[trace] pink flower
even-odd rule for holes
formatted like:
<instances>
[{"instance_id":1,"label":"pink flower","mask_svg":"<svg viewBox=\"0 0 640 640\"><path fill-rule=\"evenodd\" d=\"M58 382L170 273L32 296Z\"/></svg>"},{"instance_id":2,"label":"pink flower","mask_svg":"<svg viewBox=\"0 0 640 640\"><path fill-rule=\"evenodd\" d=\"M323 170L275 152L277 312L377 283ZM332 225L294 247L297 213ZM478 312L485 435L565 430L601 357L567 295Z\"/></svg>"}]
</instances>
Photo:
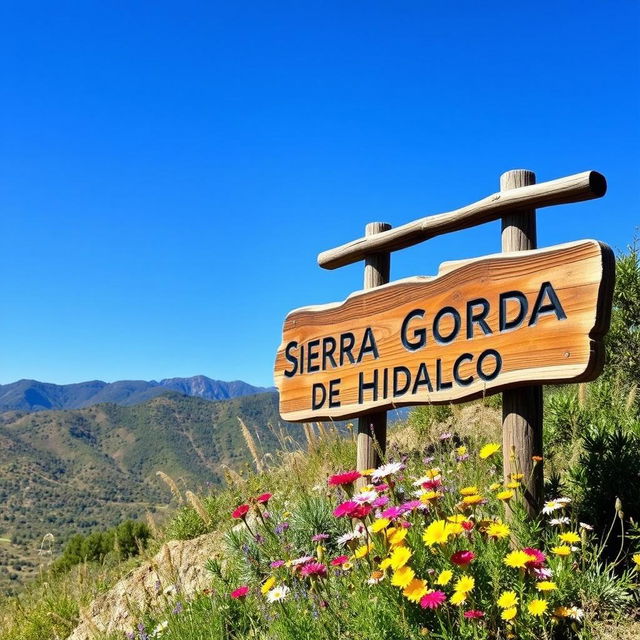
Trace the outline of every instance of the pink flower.
<instances>
[{"instance_id":1,"label":"pink flower","mask_svg":"<svg viewBox=\"0 0 640 640\"><path fill-rule=\"evenodd\" d=\"M333 475L328 478L328 482L329 486L334 486L349 485L354 483L357 479L361 477L360 472L355 470Z\"/></svg>"},{"instance_id":2,"label":"pink flower","mask_svg":"<svg viewBox=\"0 0 640 640\"><path fill-rule=\"evenodd\" d=\"M281 560L277 560L270 563L270 565L271 568L277 568L282 567L285 563L285 561Z\"/></svg>"},{"instance_id":3,"label":"pink flower","mask_svg":"<svg viewBox=\"0 0 640 640\"><path fill-rule=\"evenodd\" d=\"M398 517L404 513L404 509L398 506L394 506L387 509L381 513L381 518L394 519Z\"/></svg>"},{"instance_id":4,"label":"pink flower","mask_svg":"<svg viewBox=\"0 0 640 640\"><path fill-rule=\"evenodd\" d=\"M374 486L374 489L379 492L382 492L388 489L390 485L386 484L378 484Z\"/></svg>"},{"instance_id":5,"label":"pink flower","mask_svg":"<svg viewBox=\"0 0 640 640\"><path fill-rule=\"evenodd\" d=\"M533 568L532 571L535 576L537 580L548 580L553 577L553 571L548 568Z\"/></svg>"},{"instance_id":6,"label":"pink flower","mask_svg":"<svg viewBox=\"0 0 640 640\"><path fill-rule=\"evenodd\" d=\"M348 515L353 518L362 519L366 517L371 511L372 507L369 505L360 504L355 506Z\"/></svg>"},{"instance_id":7,"label":"pink flower","mask_svg":"<svg viewBox=\"0 0 640 640\"><path fill-rule=\"evenodd\" d=\"M482 611L480 610L469 610L464 612L464 617L470 619L482 618L486 614Z\"/></svg>"},{"instance_id":8,"label":"pink flower","mask_svg":"<svg viewBox=\"0 0 640 640\"><path fill-rule=\"evenodd\" d=\"M260 504L267 504L268 502L271 498L273 494L269 493L266 493L262 494L256 498L256 502Z\"/></svg>"},{"instance_id":9,"label":"pink flower","mask_svg":"<svg viewBox=\"0 0 640 640\"><path fill-rule=\"evenodd\" d=\"M316 562L312 562L304 565L301 569L300 573L304 576L321 577L326 577L327 573L327 569L325 565L321 563Z\"/></svg>"},{"instance_id":10,"label":"pink flower","mask_svg":"<svg viewBox=\"0 0 640 640\"><path fill-rule=\"evenodd\" d=\"M470 564L474 560L476 556L472 551L464 550L453 553L451 557L451 562L459 566L466 566Z\"/></svg>"},{"instance_id":11,"label":"pink flower","mask_svg":"<svg viewBox=\"0 0 640 640\"><path fill-rule=\"evenodd\" d=\"M432 591L423 596L420 602L422 608L436 609L438 607L446 600L446 596L444 592L438 590Z\"/></svg>"},{"instance_id":12,"label":"pink flower","mask_svg":"<svg viewBox=\"0 0 640 640\"><path fill-rule=\"evenodd\" d=\"M412 500L402 504L400 508L403 509L403 512L413 511L414 510L421 507L422 506L426 506L419 500Z\"/></svg>"},{"instance_id":13,"label":"pink flower","mask_svg":"<svg viewBox=\"0 0 640 640\"><path fill-rule=\"evenodd\" d=\"M246 515L250 508L251 507L247 504L243 504L239 506L232 512L232 517L238 519L238 518L242 518Z\"/></svg>"},{"instance_id":14,"label":"pink flower","mask_svg":"<svg viewBox=\"0 0 640 640\"><path fill-rule=\"evenodd\" d=\"M541 551L534 548L527 547L523 549L524 552L536 558L526 563L526 567L531 569L540 568L542 567L546 560L546 555Z\"/></svg>"},{"instance_id":15,"label":"pink flower","mask_svg":"<svg viewBox=\"0 0 640 640\"><path fill-rule=\"evenodd\" d=\"M330 536L327 534L322 533L312 536L311 540L314 542L320 542L329 538Z\"/></svg>"},{"instance_id":16,"label":"pink flower","mask_svg":"<svg viewBox=\"0 0 640 640\"><path fill-rule=\"evenodd\" d=\"M374 507L380 507L384 506L389 502L389 498L386 496L379 496L379 497L372 501L371 505Z\"/></svg>"},{"instance_id":17,"label":"pink flower","mask_svg":"<svg viewBox=\"0 0 640 640\"><path fill-rule=\"evenodd\" d=\"M331 560L330 563L333 566L341 566L349 560L349 556L345 555L341 555Z\"/></svg>"},{"instance_id":18,"label":"pink flower","mask_svg":"<svg viewBox=\"0 0 640 640\"><path fill-rule=\"evenodd\" d=\"M354 501L347 501L342 503L333 511L333 515L336 517L350 516L352 511L359 505Z\"/></svg>"},{"instance_id":19,"label":"pink flower","mask_svg":"<svg viewBox=\"0 0 640 640\"><path fill-rule=\"evenodd\" d=\"M411 528L412 524L409 522L404 520L400 522L400 526L406 529Z\"/></svg>"},{"instance_id":20,"label":"pink flower","mask_svg":"<svg viewBox=\"0 0 640 640\"><path fill-rule=\"evenodd\" d=\"M247 595L249 591L249 587L245 585L238 588L231 592L231 597L235 599L239 599L243 598Z\"/></svg>"}]
</instances>

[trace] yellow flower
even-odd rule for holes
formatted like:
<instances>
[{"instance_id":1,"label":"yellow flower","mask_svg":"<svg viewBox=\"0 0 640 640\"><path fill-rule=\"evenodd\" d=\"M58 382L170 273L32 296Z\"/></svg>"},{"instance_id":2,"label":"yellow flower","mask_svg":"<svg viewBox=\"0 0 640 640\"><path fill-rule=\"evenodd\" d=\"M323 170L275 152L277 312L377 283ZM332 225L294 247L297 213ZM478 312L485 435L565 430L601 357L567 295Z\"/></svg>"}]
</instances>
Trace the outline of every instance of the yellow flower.
<instances>
[{"instance_id":1,"label":"yellow flower","mask_svg":"<svg viewBox=\"0 0 640 640\"><path fill-rule=\"evenodd\" d=\"M405 565L399 568L393 575L391 580L391 584L404 589L408 586L415 577L415 573L410 567Z\"/></svg>"},{"instance_id":2,"label":"yellow flower","mask_svg":"<svg viewBox=\"0 0 640 640\"><path fill-rule=\"evenodd\" d=\"M390 520L386 518L381 518L376 520L371 524L370 529L372 532L376 533L383 530L387 528L390 523Z\"/></svg>"},{"instance_id":3,"label":"yellow flower","mask_svg":"<svg viewBox=\"0 0 640 640\"><path fill-rule=\"evenodd\" d=\"M455 591L453 595L450 598L450 603L454 605L459 605L466 601L467 596L467 592L459 591Z\"/></svg>"},{"instance_id":4,"label":"yellow flower","mask_svg":"<svg viewBox=\"0 0 640 640\"><path fill-rule=\"evenodd\" d=\"M483 498L482 496L475 494L477 495L473 495L465 496L462 501L465 505L474 505L479 503L482 502Z\"/></svg>"},{"instance_id":5,"label":"yellow flower","mask_svg":"<svg viewBox=\"0 0 640 640\"><path fill-rule=\"evenodd\" d=\"M391 528L387 530L387 539L391 546L395 547L401 544L404 540L408 533L408 529L402 528L397 529L395 528Z\"/></svg>"},{"instance_id":6,"label":"yellow flower","mask_svg":"<svg viewBox=\"0 0 640 640\"><path fill-rule=\"evenodd\" d=\"M426 594L428 590L426 582L421 579L415 578L403 589L403 595L409 600L413 602L419 602L422 597Z\"/></svg>"},{"instance_id":7,"label":"yellow flower","mask_svg":"<svg viewBox=\"0 0 640 640\"><path fill-rule=\"evenodd\" d=\"M423 540L427 546L432 546L435 544L445 544L447 541L450 534L449 528L444 520L436 520L429 525L425 530L423 536Z\"/></svg>"},{"instance_id":8,"label":"yellow flower","mask_svg":"<svg viewBox=\"0 0 640 640\"><path fill-rule=\"evenodd\" d=\"M541 581L535 584L537 590L545 592L554 590L558 587L557 586L554 582L550 581Z\"/></svg>"},{"instance_id":9,"label":"yellow flower","mask_svg":"<svg viewBox=\"0 0 640 640\"><path fill-rule=\"evenodd\" d=\"M379 564L379 568L383 570L385 570L391 566L391 558L384 558Z\"/></svg>"},{"instance_id":10,"label":"yellow flower","mask_svg":"<svg viewBox=\"0 0 640 640\"><path fill-rule=\"evenodd\" d=\"M393 570L397 570L405 565L408 561L412 555L411 550L407 547L397 547L393 552L390 557L391 562L390 565Z\"/></svg>"},{"instance_id":11,"label":"yellow flower","mask_svg":"<svg viewBox=\"0 0 640 640\"><path fill-rule=\"evenodd\" d=\"M456 515L449 516L445 519L448 521L455 524L459 524L465 521L466 521L466 516L462 514L454 514Z\"/></svg>"},{"instance_id":12,"label":"yellow flower","mask_svg":"<svg viewBox=\"0 0 640 640\"><path fill-rule=\"evenodd\" d=\"M432 501L437 500L443 497L443 494L437 491L429 491L420 495L420 501L426 504Z\"/></svg>"},{"instance_id":13,"label":"yellow flower","mask_svg":"<svg viewBox=\"0 0 640 640\"><path fill-rule=\"evenodd\" d=\"M636 566L640 567L640 553L639 553L632 555L632 559Z\"/></svg>"},{"instance_id":14,"label":"yellow flower","mask_svg":"<svg viewBox=\"0 0 640 640\"><path fill-rule=\"evenodd\" d=\"M516 616L517 612L517 611L516 607L512 607L510 608L504 609L501 614L501 618L506 621L510 621L511 620Z\"/></svg>"},{"instance_id":15,"label":"yellow flower","mask_svg":"<svg viewBox=\"0 0 640 640\"><path fill-rule=\"evenodd\" d=\"M521 486L521 483L517 481L511 481L506 484L506 486L507 488L512 489L516 489Z\"/></svg>"},{"instance_id":16,"label":"yellow flower","mask_svg":"<svg viewBox=\"0 0 640 640\"><path fill-rule=\"evenodd\" d=\"M372 550L374 545L370 542L369 544L360 546L355 550L354 555L355 559L361 559L368 555L368 553Z\"/></svg>"},{"instance_id":17,"label":"yellow flower","mask_svg":"<svg viewBox=\"0 0 640 640\"><path fill-rule=\"evenodd\" d=\"M460 592L467 593L474 589L475 581L473 577L466 575L458 580L454 586L454 592Z\"/></svg>"},{"instance_id":18,"label":"yellow flower","mask_svg":"<svg viewBox=\"0 0 640 640\"><path fill-rule=\"evenodd\" d=\"M521 480L524 478L524 474L520 473L511 473L510 476L512 480L516 481Z\"/></svg>"},{"instance_id":19,"label":"yellow flower","mask_svg":"<svg viewBox=\"0 0 640 640\"><path fill-rule=\"evenodd\" d=\"M441 472L440 468L433 468L426 471L426 477L432 480L439 476Z\"/></svg>"},{"instance_id":20,"label":"yellow flower","mask_svg":"<svg viewBox=\"0 0 640 640\"><path fill-rule=\"evenodd\" d=\"M496 443L488 443L482 447L479 453L479 457L482 459L485 459L497 452L500 448L500 444Z\"/></svg>"},{"instance_id":21,"label":"yellow flower","mask_svg":"<svg viewBox=\"0 0 640 640\"><path fill-rule=\"evenodd\" d=\"M473 495L478 493L478 490L476 486L468 486L461 489L460 490L460 494L463 496Z\"/></svg>"},{"instance_id":22,"label":"yellow flower","mask_svg":"<svg viewBox=\"0 0 640 640\"><path fill-rule=\"evenodd\" d=\"M580 542L581 539L579 535L574 532L567 532L559 535L560 541L570 544L574 544Z\"/></svg>"},{"instance_id":23,"label":"yellow flower","mask_svg":"<svg viewBox=\"0 0 640 640\"><path fill-rule=\"evenodd\" d=\"M261 592L263 595L267 593L275 586L276 582L276 578L272 576L265 581L261 588Z\"/></svg>"},{"instance_id":24,"label":"yellow flower","mask_svg":"<svg viewBox=\"0 0 640 640\"><path fill-rule=\"evenodd\" d=\"M524 568L527 563L533 560L535 560L535 556L530 555L523 551L517 550L511 552L504 558L503 562L508 566L514 568Z\"/></svg>"},{"instance_id":25,"label":"yellow flower","mask_svg":"<svg viewBox=\"0 0 640 640\"><path fill-rule=\"evenodd\" d=\"M503 609L507 609L515 607L518 602L518 597L514 591L503 591L503 592L497 602L498 607Z\"/></svg>"},{"instance_id":26,"label":"yellow flower","mask_svg":"<svg viewBox=\"0 0 640 640\"><path fill-rule=\"evenodd\" d=\"M493 483L492 483L489 488L491 491L495 491L501 488L502 487L501 483L497 482Z\"/></svg>"},{"instance_id":27,"label":"yellow flower","mask_svg":"<svg viewBox=\"0 0 640 640\"><path fill-rule=\"evenodd\" d=\"M510 535L510 531L509 527L501 522L497 521L489 525L486 531L487 535L492 538L501 539L506 537Z\"/></svg>"},{"instance_id":28,"label":"yellow flower","mask_svg":"<svg viewBox=\"0 0 640 640\"><path fill-rule=\"evenodd\" d=\"M534 599L529 603L528 608L529 613L534 616L541 616L546 610L548 606L548 602L543 599Z\"/></svg>"},{"instance_id":29,"label":"yellow flower","mask_svg":"<svg viewBox=\"0 0 640 640\"><path fill-rule=\"evenodd\" d=\"M458 456L462 456L466 454L467 452L467 447L465 446L461 446L456 448L456 453Z\"/></svg>"},{"instance_id":30,"label":"yellow flower","mask_svg":"<svg viewBox=\"0 0 640 640\"><path fill-rule=\"evenodd\" d=\"M568 607L564 606L559 606L554 609L553 614L558 617L567 617L571 614L571 610Z\"/></svg>"},{"instance_id":31,"label":"yellow flower","mask_svg":"<svg viewBox=\"0 0 640 640\"><path fill-rule=\"evenodd\" d=\"M449 583L453 576L453 572L449 570L443 570L439 575L436 581L436 585L441 585L443 586Z\"/></svg>"},{"instance_id":32,"label":"yellow flower","mask_svg":"<svg viewBox=\"0 0 640 640\"><path fill-rule=\"evenodd\" d=\"M564 557L568 556L571 552L571 548L565 545L558 545L560 546L556 546L551 549L552 553L556 554L556 555Z\"/></svg>"},{"instance_id":33,"label":"yellow flower","mask_svg":"<svg viewBox=\"0 0 640 640\"><path fill-rule=\"evenodd\" d=\"M496 494L496 498L500 500L506 501L510 500L513 496L514 494L512 490L505 490Z\"/></svg>"},{"instance_id":34,"label":"yellow flower","mask_svg":"<svg viewBox=\"0 0 640 640\"><path fill-rule=\"evenodd\" d=\"M376 469L375 468L371 468L369 469L363 470L361 473L362 476L371 476Z\"/></svg>"}]
</instances>

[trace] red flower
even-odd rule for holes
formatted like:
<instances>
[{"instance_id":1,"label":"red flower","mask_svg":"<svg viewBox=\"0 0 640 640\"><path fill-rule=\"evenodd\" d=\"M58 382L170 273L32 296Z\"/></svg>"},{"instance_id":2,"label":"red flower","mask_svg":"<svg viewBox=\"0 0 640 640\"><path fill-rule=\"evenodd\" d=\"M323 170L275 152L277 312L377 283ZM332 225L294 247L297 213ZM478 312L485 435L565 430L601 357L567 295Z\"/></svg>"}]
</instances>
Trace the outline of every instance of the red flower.
<instances>
[{"instance_id":1,"label":"red flower","mask_svg":"<svg viewBox=\"0 0 640 640\"><path fill-rule=\"evenodd\" d=\"M438 607L446 600L446 596L444 592L438 590L432 591L423 596L420 602L421 607L425 609L427 608L434 609Z\"/></svg>"},{"instance_id":2,"label":"red flower","mask_svg":"<svg viewBox=\"0 0 640 640\"><path fill-rule=\"evenodd\" d=\"M347 516L351 515L351 512L359 505L353 501L347 501L342 503L332 512L335 517L340 517Z\"/></svg>"},{"instance_id":3,"label":"red flower","mask_svg":"<svg viewBox=\"0 0 640 640\"><path fill-rule=\"evenodd\" d=\"M349 560L349 557L345 555L341 555L331 560L330 563L333 566L341 566Z\"/></svg>"},{"instance_id":4,"label":"red flower","mask_svg":"<svg viewBox=\"0 0 640 640\"><path fill-rule=\"evenodd\" d=\"M312 562L304 565L301 569L300 573L304 576L313 576L326 577L327 573L327 569L325 565L321 563L316 562Z\"/></svg>"},{"instance_id":5,"label":"red flower","mask_svg":"<svg viewBox=\"0 0 640 640\"><path fill-rule=\"evenodd\" d=\"M372 510L372 506L370 505L359 504L349 513L350 517L354 518L361 519L365 518Z\"/></svg>"},{"instance_id":6,"label":"red flower","mask_svg":"<svg viewBox=\"0 0 640 640\"><path fill-rule=\"evenodd\" d=\"M459 566L466 566L474 560L476 556L472 551L465 550L454 553L450 558L453 563Z\"/></svg>"},{"instance_id":7,"label":"red flower","mask_svg":"<svg viewBox=\"0 0 640 640\"><path fill-rule=\"evenodd\" d=\"M480 618L484 617L485 613L483 611L479 610L469 610L464 612L464 617L466 618L473 619Z\"/></svg>"},{"instance_id":8,"label":"red flower","mask_svg":"<svg viewBox=\"0 0 640 640\"><path fill-rule=\"evenodd\" d=\"M240 518L244 518L244 517L250 509L250 506L247 504L243 504L239 506L232 512L232 517L237 519Z\"/></svg>"},{"instance_id":9,"label":"red flower","mask_svg":"<svg viewBox=\"0 0 640 640\"><path fill-rule=\"evenodd\" d=\"M257 503L262 504L267 504L268 502L271 498L273 494L269 493L264 493L255 499Z\"/></svg>"},{"instance_id":10,"label":"red flower","mask_svg":"<svg viewBox=\"0 0 640 640\"><path fill-rule=\"evenodd\" d=\"M465 531L469 531L473 529L474 525L474 523L473 522L469 520L465 520L460 523L463 528Z\"/></svg>"},{"instance_id":11,"label":"red flower","mask_svg":"<svg viewBox=\"0 0 640 640\"><path fill-rule=\"evenodd\" d=\"M237 599L243 598L247 595L249 591L249 587L245 585L240 587L235 590L230 594L232 598Z\"/></svg>"},{"instance_id":12,"label":"red flower","mask_svg":"<svg viewBox=\"0 0 640 640\"><path fill-rule=\"evenodd\" d=\"M333 486L350 485L356 480L361 477L361 473L355 470L333 475L328 478L328 485Z\"/></svg>"},{"instance_id":13,"label":"red flower","mask_svg":"<svg viewBox=\"0 0 640 640\"><path fill-rule=\"evenodd\" d=\"M541 568L546 560L546 555L541 551L534 548L527 547L523 549L524 552L536 558L531 560L526 563L526 567L532 569L537 568Z\"/></svg>"}]
</instances>

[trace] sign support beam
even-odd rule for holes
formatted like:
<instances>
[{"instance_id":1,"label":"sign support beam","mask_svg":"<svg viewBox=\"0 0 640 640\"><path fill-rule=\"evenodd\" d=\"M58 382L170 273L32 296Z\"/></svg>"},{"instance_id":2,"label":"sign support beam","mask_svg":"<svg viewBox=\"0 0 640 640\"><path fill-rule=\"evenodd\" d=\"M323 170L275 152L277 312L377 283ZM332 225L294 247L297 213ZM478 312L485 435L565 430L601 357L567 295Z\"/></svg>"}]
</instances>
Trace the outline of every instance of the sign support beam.
<instances>
[{"instance_id":1,"label":"sign support beam","mask_svg":"<svg viewBox=\"0 0 640 640\"><path fill-rule=\"evenodd\" d=\"M381 455L384 455L386 448L387 412L383 411L364 415L358 418L357 447L357 470L361 471L378 467L381 462ZM364 280L364 289L368 290L388 283L390 279L390 252L370 254L365 257ZM373 222L366 225L365 235L369 236L392 229L389 223Z\"/></svg>"},{"instance_id":2,"label":"sign support beam","mask_svg":"<svg viewBox=\"0 0 640 640\"><path fill-rule=\"evenodd\" d=\"M503 465L505 481L509 481L512 473L523 473L524 501L528 514L532 517L536 517L542 508L544 487L542 459L543 437L543 409L542 386L537 385L507 390L502 393L503 408ZM535 209L512 213L502 218L502 252L510 252L537 249L536 218ZM535 173L525 170L511 170L501 175L500 182L500 192L536 184Z\"/></svg>"}]
</instances>

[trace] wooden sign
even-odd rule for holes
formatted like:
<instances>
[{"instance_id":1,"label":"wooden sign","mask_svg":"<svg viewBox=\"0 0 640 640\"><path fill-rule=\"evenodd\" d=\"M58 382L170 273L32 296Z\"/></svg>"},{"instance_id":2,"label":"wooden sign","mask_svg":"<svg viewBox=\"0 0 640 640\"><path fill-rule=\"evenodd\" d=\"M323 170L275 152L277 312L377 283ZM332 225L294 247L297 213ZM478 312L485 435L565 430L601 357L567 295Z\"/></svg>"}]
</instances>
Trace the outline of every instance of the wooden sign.
<instances>
[{"instance_id":1,"label":"wooden sign","mask_svg":"<svg viewBox=\"0 0 640 640\"><path fill-rule=\"evenodd\" d=\"M275 381L280 393L280 414L287 421L341 419L401 406L462 401L522 384L572 382L595 379L603 366L603 338L609 326L615 262L610 248L594 240L586 240L537 250L498 254L471 260L443 264L436 277L414 277L350 295L344 302L298 309L287 315L275 365Z\"/></svg>"}]
</instances>

